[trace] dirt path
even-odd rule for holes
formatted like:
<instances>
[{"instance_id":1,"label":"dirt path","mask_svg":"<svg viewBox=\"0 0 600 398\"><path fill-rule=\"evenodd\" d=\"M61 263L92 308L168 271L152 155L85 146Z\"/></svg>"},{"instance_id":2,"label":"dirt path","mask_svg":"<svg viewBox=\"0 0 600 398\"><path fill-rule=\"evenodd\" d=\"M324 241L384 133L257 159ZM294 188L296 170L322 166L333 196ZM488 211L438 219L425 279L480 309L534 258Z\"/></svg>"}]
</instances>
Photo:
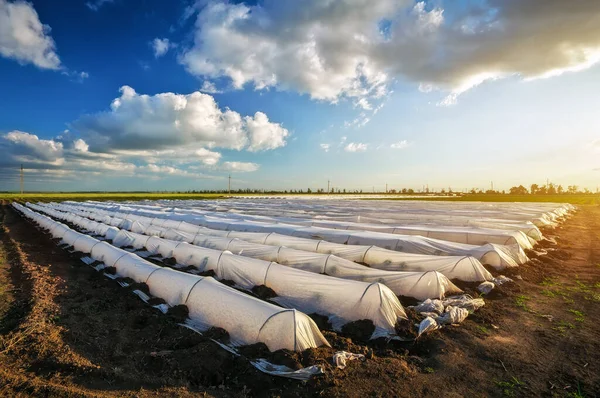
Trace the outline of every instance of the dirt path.
<instances>
[{"instance_id":1,"label":"dirt path","mask_svg":"<svg viewBox=\"0 0 600 398\"><path fill-rule=\"evenodd\" d=\"M353 362L344 370L335 370L321 358L326 368L326 375L306 384L268 376L257 371L241 358L236 358L205 338L177 325L174 320L147 306L132 294L70 256L4 205L0 211L0 301L0 349L0 396L214 396L474 396L581 396L594 397L600 395L600 329L597 325L600 311L600 206L585 206L559 229L548 233L557 236L559 249L511 272L510 276L523 278L495 292L481 311L469 317L463 325L437 331L418 342L385 347L374 347L374 357L363 362ZM332 334L327 334L336 349L358 349L351 340Z\"/></svg>"}]
</instances>

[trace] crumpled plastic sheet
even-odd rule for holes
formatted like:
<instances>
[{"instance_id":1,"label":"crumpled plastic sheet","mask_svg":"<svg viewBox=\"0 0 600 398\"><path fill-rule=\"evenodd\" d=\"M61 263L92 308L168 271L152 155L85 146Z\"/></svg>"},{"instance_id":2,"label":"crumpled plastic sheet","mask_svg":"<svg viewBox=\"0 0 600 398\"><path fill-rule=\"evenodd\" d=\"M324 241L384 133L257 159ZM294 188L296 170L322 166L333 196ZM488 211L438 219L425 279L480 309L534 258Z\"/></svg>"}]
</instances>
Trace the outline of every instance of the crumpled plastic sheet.
<instances>
[{"instance_id":1,"label":"crumpled plastic sheet","mask_svg":"<svg viewBox=\"0 0 600 398\"><path fill-rule=\"evenodd\" d=\"M415 311L419 313L428 312L433 312L439 314L443 313L444 309L444 305L442 301L438 299L427 299L418 305L413 307Z\"/></svg>"},{"instance_id":2,"label":"crumpled plastic sheet","mask_svg":"<svg viewBox=\"0 0 600 398\"><path fill-rule=\"evenodd\" d=\"M441 325L450 324L458 324L463 322L467 318L469 311L463 308L457 307L448 306L445 310L444 314L435 320Z\"/></svg>"},{"instance_id":3,"label":"crumpled plastic sheet","mask_svg":"<svg viewBox=\"0 0 600 398\"><path fill-rule=\"evenodd\" d=\"M508 282L512 282L513 280L503 275L500 275L500 276L493 278L492 281L495 285L499 285L498 286Z\"/></svg>"},{"instance_id":4,"label":"crumpled plastic sheet","mask_svg":"<svg viewBox=\"0 0 600 398\"><path fill-rule=\"evenodd\" d=\"M347 361L356 360L358 359L363 360L365 359L365 356L361 354L356 354L344 351L337 351L333 356L333 362L336 367L340 369L344 369L347 365Z\"/></svg>"},{"instance_id":5,"label":"crumpled plastic sheet","mask_svg":"<svg viewBox=\"0 0 600 398\"><path fill-rule=\"evenodd\" d=\"M474 298L466 294L462 294L464 295L453 296L446 298L443 302L444 307L452 306L453 307L458 307L463 308L469 311L474 311L484 306L485 304L484 300L480 298Z\"/></svg>"},{"instance_id":6,"label":"crumpled plastic sheet","mask_svg":"<svg viewBox=\"0 0 600 398\"><path fill-rule=\"evenodd\" d=\"M425 317L427 318L423 319L419 325L418 337L419 337L424 333L430 332L436 330L440 328L440 326L434 318L430 317Z\"/></svg>"},{"instance_id":7,"label":"crumpled plastic sheet","mask_svg":"<svg viewBox=\"0 0 600 398\"><path fill-rule=\"evenodd\" d=\"M477 287L477 289L478 291L484 294L488 294L495 288L495 284L492 282L487 281L482 283Z\"/></svg>"}]
</instances>

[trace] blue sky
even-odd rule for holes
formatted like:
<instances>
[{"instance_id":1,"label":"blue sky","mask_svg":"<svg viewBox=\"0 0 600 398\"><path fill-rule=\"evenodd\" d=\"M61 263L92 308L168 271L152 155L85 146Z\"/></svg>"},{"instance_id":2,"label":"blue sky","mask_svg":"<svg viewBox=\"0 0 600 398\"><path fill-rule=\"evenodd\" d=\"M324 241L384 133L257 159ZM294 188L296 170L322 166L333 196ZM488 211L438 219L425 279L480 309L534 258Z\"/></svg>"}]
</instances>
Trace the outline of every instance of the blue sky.
<instances>
[{"instance_id":1,"label":"blue sky","mask_svg":"<svg viewBox=\"0 0 600 398\"><path fill-rule=\"evenodd\" d=\"M595 189L600 183L600 125L596 110L600 108L600 23L600 3L583 2L571 7L562 2L474 1L442 1L424 2L383 0L334 2L302 1L302 13L295 2L145 1L0 1L0 190L17 190L19 164L26 168L26 190L176 190L225 188L231 173L234 187L276 189L325 188L329 178L335 187L365 190L391 188L451 187L456 190L489 187L491 181L500 189L546 181Z\"/></svg>"}]
</instances>

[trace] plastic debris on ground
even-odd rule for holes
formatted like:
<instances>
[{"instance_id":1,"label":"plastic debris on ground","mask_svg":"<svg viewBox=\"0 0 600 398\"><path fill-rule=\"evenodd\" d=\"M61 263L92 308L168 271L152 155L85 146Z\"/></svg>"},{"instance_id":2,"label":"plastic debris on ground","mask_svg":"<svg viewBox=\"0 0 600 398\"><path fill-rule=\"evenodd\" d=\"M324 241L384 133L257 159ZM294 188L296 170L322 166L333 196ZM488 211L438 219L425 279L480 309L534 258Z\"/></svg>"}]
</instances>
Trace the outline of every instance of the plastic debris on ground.
<instances>
[{"instance_id":1,"label":"plastic debris on ground","mask_svg":"<svg viewBox=\"0 0 600 398\"><path fill-rule=\"evenodd\" d=\"M477 290L483 294L488 294L494 289L495 285L493 282L482 282L477 288Z\"/></svg>"},{"instance_id":2,"label":"plastic debris on ground","mask_svg":"<svg viewBox=\"0 0 600 398\"><path fill-rule=\"evenodd\" d=\"M505 284L503 283L513 282L513 280L503 275L500 275L500 276L493 278L492 281L494 284L499 286L500 285Z\"/></svg>"},{"instance_id":3,"label":"plastic debris on ground","mask_svg":"<svg viewBox=\"0 0 600 398\"><path fill-rule=\"evenodd\" d=\"M426 317L419 325L418 337L425 333L433 331L439 329L440 327L436 320L434 318L430 317Z\"/></svg>"},{"instance_id":4,"label":"plastic debris on ground","mask_svg":"<svg viewBox=\"0 0 600 398\"><path fill-rule=\"evenodd\" d=\"M421 313L427 312L428 313L432 312L434 313L441 314L444 310L444 305L441 300L435 299L427 299L418 305L413 307L416 312Z\"/></svg>"},{"instance_id":5,"label":"plastic debris on ground","mask_svg":"<svg viewBox=\"0 0 600 398\"><path fill-rule=\"evenodd\" d=\"M463 308L469 311L475 311L484 306L485 304L484 300L480 298L474 298L466 294L462 294L464 295L453 296L446 298L443 302L444 307L450 306Z\"/></svg>"},{"instance_id":6,"label":"plastic debris on ground","mask_svg":"<svg viewBox=\"0 0 600 398\"><path fill-rule=\"evenodd\" d=\"M448 306L445 310L444 314L435 320L441 325L450 324L458 324L463 322L467 318L469 311L463 308Z\"/></svg>"},{"instance_id":7,"label":"plastic debris on ground","mask_svg":"<svg viewBox=\"0 0 600 398\"><path fill-rule=\"evenodd\" d=\"M344 351L338 351L340 352L336 352L333 356L333 362L336 367L340 369L344 369L347 365L347 361L356 360L358 359L363 360L365 359L365 356L361 354L356 354Z\"/></svg>"}]
</instances>

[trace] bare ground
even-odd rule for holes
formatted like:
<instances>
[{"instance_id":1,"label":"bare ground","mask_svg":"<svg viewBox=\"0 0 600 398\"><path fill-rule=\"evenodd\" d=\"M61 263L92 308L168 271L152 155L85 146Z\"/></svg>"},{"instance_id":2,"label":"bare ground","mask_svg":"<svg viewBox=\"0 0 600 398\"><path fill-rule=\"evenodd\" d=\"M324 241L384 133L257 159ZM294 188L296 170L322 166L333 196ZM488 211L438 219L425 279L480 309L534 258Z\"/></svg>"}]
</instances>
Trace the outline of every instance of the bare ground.
<instances>
[{"instance_id":1,"label":"bare ground","mask_svg":"<svg viewBox=\"0 0 600 398\"><path fill-rule=\"evenodd\" d=\"M497 289L486 301L486 306L458 327L447 327L413 343L368 346L338 334L325 332L334 349L323 348L298 354L277 353L277 361L294 365L322 364L326 375L304 383L268 376L254 369L245 358L235 357L208 339L179 326L175 320L146 305L130 292L104 277L57 247L53 242L5 205L0 210L0 396L184 396L419 396L472 397L551 396L595 397L600 395L600 329L597 321L600 314L600 206L584 206L560 228L545 234L556 237L558 245L549 247L549 253L509 273L517 281ZM370 354L366 362L354 361L344 370L334 369L330 362L332 352L340 349Z\"/></svg>"}]
</instances>

